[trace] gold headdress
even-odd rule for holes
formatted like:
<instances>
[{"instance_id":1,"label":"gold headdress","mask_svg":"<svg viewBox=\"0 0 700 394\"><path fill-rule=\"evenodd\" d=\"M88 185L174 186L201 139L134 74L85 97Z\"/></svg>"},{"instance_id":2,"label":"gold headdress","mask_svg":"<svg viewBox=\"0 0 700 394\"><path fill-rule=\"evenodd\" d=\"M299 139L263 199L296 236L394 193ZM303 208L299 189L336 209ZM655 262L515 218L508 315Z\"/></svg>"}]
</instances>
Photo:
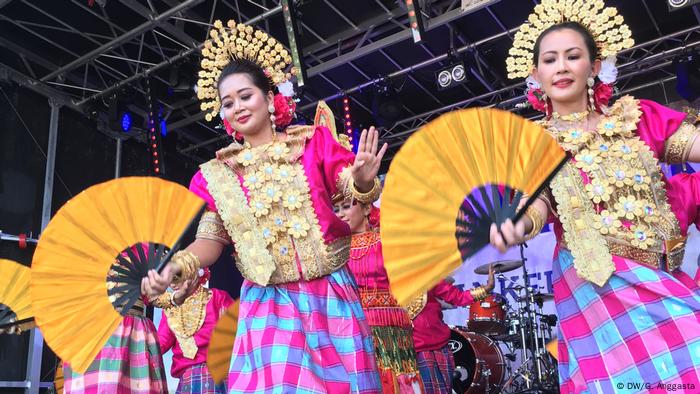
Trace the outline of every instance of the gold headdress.
<instances>
[{"instance_id":1,"label":"gold headdress","mask_svg":"<svg viewBox=\"0 0 700 394\"><path fill-rule=\"evenodd\" d=\"M590 31L596 42L600 58L604 58L615 55L622 50L632 47L634 44L629 27L624 22L624 18L617 13L617 9L613 7L605 7L604 0L543 0L534 9L527 22L523 24L515 35L513 45L509 52L509 56L506 61L508 74L508 78L512 79L529 76L533 68L533 56L534 44L541 33L553 25L565 22L578 22Z\"/></svg>"},{"instance_id":2,"label":"gold headdress","mask_svg":"<svg viewBox=\"0 0 700 394\"><path fill-rule=\"evenodd\" d=\"M201 102L201 110L207 111L206 118L209 122L219 114L221 104L217 87L218 78L222 71L232 59L245 59L255 62L263 69L273 85L277 85L288 80L298 72L293 66L288 73L284 71L292 62L292 58L282 44L264 32L231 20L227 22L228 28L223 26L222 21L218 20L214 22L214 27L210 32L210 38L206 41L202 50L203 57L197 85L197 94Z\"/></svg>"}]
</instances>

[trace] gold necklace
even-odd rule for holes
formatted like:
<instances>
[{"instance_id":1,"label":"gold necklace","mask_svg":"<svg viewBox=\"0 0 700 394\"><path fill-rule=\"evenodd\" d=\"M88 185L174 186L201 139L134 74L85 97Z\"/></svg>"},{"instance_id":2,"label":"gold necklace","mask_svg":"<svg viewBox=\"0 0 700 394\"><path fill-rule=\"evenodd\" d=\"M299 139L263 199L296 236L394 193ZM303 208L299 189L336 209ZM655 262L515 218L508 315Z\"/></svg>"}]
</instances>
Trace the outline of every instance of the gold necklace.
<instances>
[{"instance_id":1,"label":"gold necklace","mask_svg":"<svg viewBox=\"0 0 700 394\"><path fill-rule=\"evenodd\" d=\"M578 122L586 118L589 114L589 110L583 110L585 111L570 113L572 114L560 115L559 113L555 112L552 113L552 118L558 120L566 121L571 122Z\"/></svg>"},{"instance_id":2,"label":"gold necklace","mask_svg":"<svg viewBox=\"0 0 700 394\"><path fill-rule=\"evenodd\" d=\"M253 147L249 142L245 141L244 140L244 145L243 143L244 148L251 149L262 147L264 147L267 145L271 145L277 142L277 133L273 128L272 133L272 137L270 142L258 145L259 146Z\"/></svg>"},{"instance_id":3,"label":"gold necklace","mask_svg":"<svg viewBox=\"0 0 700 394\"><path fill-rule=\"evenodd\" d=\"M197 332L202 325L206 311L206 306L208 302L210 294L209 290L201 286L179 306L166 311L173 311L177 320L174 328L172 324L170 328L180 336L185 337L191 337Z\"/></svg>"}]
</instances>

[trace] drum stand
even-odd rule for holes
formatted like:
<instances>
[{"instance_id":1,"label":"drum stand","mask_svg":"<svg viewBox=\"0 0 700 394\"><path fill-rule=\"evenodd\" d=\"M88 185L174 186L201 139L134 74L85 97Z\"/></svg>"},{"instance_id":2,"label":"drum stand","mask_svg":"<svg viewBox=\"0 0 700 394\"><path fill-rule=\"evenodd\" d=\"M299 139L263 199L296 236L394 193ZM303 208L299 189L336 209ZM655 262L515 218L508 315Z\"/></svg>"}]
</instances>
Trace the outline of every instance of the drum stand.
<instances>
[{"instance_id":1,"label":"drum stand","mask_svg":"<svg viewBox=\"0 0 700 394\"><path fill-rule=\"evenodd\" d=\"M543 315L541 310L542 306L535 301L535 294L531 286L526 265L527 260L524 255L524 249L528 245L520 244L520 255L523 262L522 268L524 284L524 302L518 313L520 324L519 332L520 336L522 364L506 382L503 387L504 389L511 385L515 379L521 377L524 382L524 389L517 392L556 392L556 384L552 388L552 374L543 372L545 367L552 367L546 359L548 356L544 348L545 342L545 326L540 324L540 319ZM538 305L540 309L540 314L534 310L534 305ZM529 350L530 356L526 355ZM526 334L527 329L530 335ZM551 325L547 325L548 330Z\"/></svg>"}]
</instances>

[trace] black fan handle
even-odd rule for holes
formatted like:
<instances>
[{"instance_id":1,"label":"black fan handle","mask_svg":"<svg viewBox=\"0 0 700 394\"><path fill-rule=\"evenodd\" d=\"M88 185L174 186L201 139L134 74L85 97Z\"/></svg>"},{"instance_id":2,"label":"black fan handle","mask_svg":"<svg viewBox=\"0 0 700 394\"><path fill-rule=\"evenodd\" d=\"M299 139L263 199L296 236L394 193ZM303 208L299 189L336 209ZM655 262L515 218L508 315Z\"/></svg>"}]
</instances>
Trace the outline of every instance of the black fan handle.
<instances>
[{"instance_id":1,"label":"black fan handle","mask_svg":"<svg viewBox=\"0 0 700 394\"><path fill-rule=\"evenodd\" d=\"M526 211L532 204L543 190L548 186L551 181L558 173L561 169L571 157L571 153L567 152L565 156L556 167L541 184L536 190L528 199L522 208L515 215L512 220L514 224L523 217Z\"/></svg>"},{"instance_id":2,"label":"black fan handle","mask_svg":"<svg viewBox=\"0 0 700 394\"><path fill-rule=\"evenodd\" d=\"M179 249L182 241L185 235L189 230L199 219L204 212L206 208L206 203L203 202L201 207L198 212L193 218L178 239L173 245L160 263L155 268L156 272L161 273L165 266L170 261L173 256Z\"/></svg>"},{"instance_id":3,"label":"black fan handle","mask_svg":"<svg viewBox=\"0 0 700 394\"><path fill-rule=\"evenodd\" d=\"M24 319L17 321L15 321L3 324L0 324L0 329L3 329L11 327L16 325L20 325L26 323L28 323L34 321L34 318L32 317Z\"/></svg>"}]
</instances>

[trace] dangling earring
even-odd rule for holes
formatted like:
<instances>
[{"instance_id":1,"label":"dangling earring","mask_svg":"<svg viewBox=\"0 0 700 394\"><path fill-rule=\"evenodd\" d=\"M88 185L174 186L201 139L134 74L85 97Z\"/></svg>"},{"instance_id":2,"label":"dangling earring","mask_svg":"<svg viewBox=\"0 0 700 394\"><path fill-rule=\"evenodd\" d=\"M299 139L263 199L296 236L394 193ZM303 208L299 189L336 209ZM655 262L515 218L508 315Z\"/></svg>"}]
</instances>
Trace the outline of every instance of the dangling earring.
<instances>
[{"instance_id":1,"label":"dangling earring","mask_svg":"<svg viewBox=\"0 0 700 394\"><path fill-rule=\"evenodd\" d=\"M275 112L275 108L273 104L270 104L268 107L268 111L270 114L270 119L274 128L276 118L274 114Z\"/></svg>"},{"instance_id":2,"label":"dangling earring","mask_svg":"<svg viewBox=\"0 0 700 394\"><path fill-rule=\"evenodd\" d=\"M541 98L544 104L544 109L545 117L549 118L551 116L548 99L547 95L543 91Z\"/></svg>"},{"instance_id":3,"label":"dangling earring","mask_svg":"<svg viewBox=\"0 0 700 394\"><path fill-rule=\"evenodd\" d=\"M589 77L587 80L588 92L590 111L593 112L596 110L595 105L595 94L593 88L595 82L593 77Z\"/></svg>"}]
</instances>

